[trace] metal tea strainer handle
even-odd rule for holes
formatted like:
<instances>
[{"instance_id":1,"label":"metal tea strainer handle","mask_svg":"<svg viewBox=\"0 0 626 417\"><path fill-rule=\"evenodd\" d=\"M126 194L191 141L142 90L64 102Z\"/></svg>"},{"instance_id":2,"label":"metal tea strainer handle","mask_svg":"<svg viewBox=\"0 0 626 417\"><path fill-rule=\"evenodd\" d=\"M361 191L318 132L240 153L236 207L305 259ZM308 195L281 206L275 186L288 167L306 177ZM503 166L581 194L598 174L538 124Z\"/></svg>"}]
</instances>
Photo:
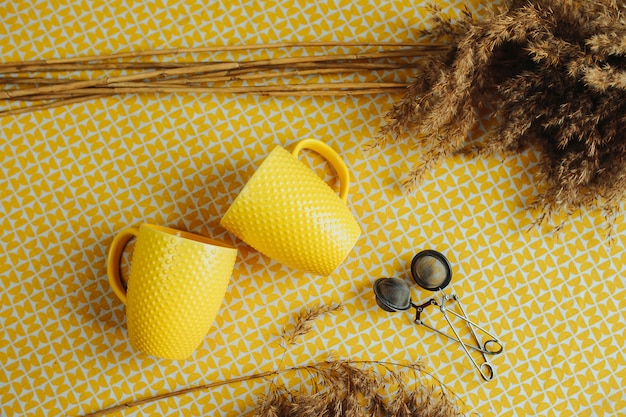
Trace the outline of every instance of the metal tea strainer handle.
<instances>
[{"instance_id":1,"label":"metal tea strainer handle","mask_svg":"<svg viewBox=\"0 0 626 417\"><path fill-rule=\"evenodd\" d=\"M484 380L489 381L495 377L495 369L489 361L486 355L493 355L500 354L503 350L503 345L489 332L480 326L468 319L462 306L458 301L458 297L455 295L449 296L442 291L442 300L441 304L434 299L430 300L426 303L416 307L417 312L415 322L428 328L460 344L473 365L478 371ZM420 315L423 310L423 306L427 306L432 305L438 306L454 336L452 336L426 323L420 319ZM458 332L452 323L447 313L450 313L466 322L476 345L471 345L462 341ZM447 309L445 302L452 299L457 302L458 307L462 313L461 315ZM481 344L473 328L475 327L492 338ZM482 363L478 364L467 348L473 349L481 353L483 359ZM496 350L488 349L491 344L496 344L499 348Z\"/></svg>"},{"instance_id":2,"label":"metal tea strainer handle","mask_svg":"<svg viewBox=\"0 0 626 417\"><path fill-rule=\"evenodd\" d=\"M462 311L462 316L453 311L448 309L444 306L442 312L449 324L447 313L449 313L464 321L492 338L482 343L478 342L476 337L473 336L477 344L475 345L468 344L451 335L432 326L421 319L421 313L429 306L437 306L441 312L442 306L433 298L420 305L412 304L416 311L416 317L414 321L417 324L422 325L432 330L449 339L462 344L469 348L486 355L497 355L503 352L503 344L493 335L483 327L468 319L463 310L462 306L459 302L458 306ZM454 294L450 296L444 293L442 297L451 298L458 302L458 296ZM488 346L494 345L498 346L492 349Z\"/></svg>"}]
</instances>

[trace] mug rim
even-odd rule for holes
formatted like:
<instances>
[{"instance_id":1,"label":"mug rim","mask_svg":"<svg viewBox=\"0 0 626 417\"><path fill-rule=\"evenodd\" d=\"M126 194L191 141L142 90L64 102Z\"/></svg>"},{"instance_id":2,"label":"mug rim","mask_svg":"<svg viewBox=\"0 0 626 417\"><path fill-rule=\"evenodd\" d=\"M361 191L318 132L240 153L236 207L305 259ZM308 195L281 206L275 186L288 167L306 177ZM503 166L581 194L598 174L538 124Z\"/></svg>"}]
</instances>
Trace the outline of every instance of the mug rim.
<instances>
[{"instance_id":1,"label":"mug rim","mask_svg":"<svg viewBox=\"0 0 626 417\"><path fill-rule=\"evenodd\" d=\"M191 232L153 224L145 223L140 226L140 228L147 228L157 232L180 238L186 239L197 243L220 247L225 249L229 249L236 250L235 247L225 242L220 241L201 235Z\"/></svg>"}]
</instances>

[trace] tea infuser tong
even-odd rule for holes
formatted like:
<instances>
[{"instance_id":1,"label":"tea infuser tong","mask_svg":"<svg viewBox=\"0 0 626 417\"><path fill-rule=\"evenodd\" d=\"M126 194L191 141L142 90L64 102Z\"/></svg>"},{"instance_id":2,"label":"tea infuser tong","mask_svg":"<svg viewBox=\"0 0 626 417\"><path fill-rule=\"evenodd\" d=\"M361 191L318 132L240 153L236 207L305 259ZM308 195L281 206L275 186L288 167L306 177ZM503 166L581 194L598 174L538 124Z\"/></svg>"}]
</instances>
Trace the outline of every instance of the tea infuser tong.
<instances>
[{"instance_id":1,"label":"tea infuser tong","mask_svg":"<svg viewBox=\"0 0 626 417\"><path fill-rule=\"evenodd\" d=\"M503 343L495 336L484 328L469 319L456 294L447 295L443 289L450 283L452 275L450 263L444 255L437 251L431 250L425 250L415 255L411 263L411 275L414 281L421 287L430 291L438 291L441 295L441 301L432 298L422 304L416 304L412 301L408 284L400 278L381 278L376 280L374 287L377 303L383 310L391 312L405 311L415 307L416 311L415 323L423 326L460 344L472 363L484 380L489 381L495 377L495 370L488 360L486 355L496 355L502 353L504 349ZM428 306L438 307L452 331L453 335L440 330L422 320L422 314ZM466 323L476 345L464 343L453 325L448 314L452 315ZM479 365L470 353L469 348L480 352L484 361ZM480 342L475 330L479 330L490 338L483 343ZM446 304L451 301L455 303L461 314L449 309Z\"/></svg>"}]
</instances>

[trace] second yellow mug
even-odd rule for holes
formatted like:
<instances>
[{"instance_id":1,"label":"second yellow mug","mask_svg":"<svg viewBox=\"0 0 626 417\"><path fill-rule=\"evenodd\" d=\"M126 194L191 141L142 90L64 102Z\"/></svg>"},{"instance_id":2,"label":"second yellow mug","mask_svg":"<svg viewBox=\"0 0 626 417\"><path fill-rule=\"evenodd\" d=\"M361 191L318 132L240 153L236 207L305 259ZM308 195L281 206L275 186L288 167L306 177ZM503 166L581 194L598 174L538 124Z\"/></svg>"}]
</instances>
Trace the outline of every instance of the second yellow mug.
<instances>
[{"instance_id":1,"label":"second yellow mug","mask_svg":"<svg viewBox=\"0 0 626 417\"><path fill-rule=\"evenodd\" d=\"M354 246L361 232L359 225L346 204L350 182L348 169L339 155L327 144L315 139L306 139L297 143L292 153L279 146L270 153L245 185L219 223L252 247L269 257L292 268L319 275L329 275L342 263ZM312 170L297 158L302 149L310 149L320 154L334 169L340 181L339 195Z\"/></svg>"},{"instance_id":2,"label":"second yellow mug","mask_svg":"<svg viewBox=\"0 0 626 417\"><path fill-rule=\"evenodd\" d=\"M126 306L126 314L129 337L132 346L146 353L163 358L180 360L189 357L207 335L220 307L230 280L238 250L223 243L195 234L155 225L144 224L137 228L128 228L118 233L111 244L108 256L107 270L109 282L114 292ZM120 275L120 262L126 244L131 238L136 238L130 269L130 275L126 289Z\"/></svg>"}]
</instances>

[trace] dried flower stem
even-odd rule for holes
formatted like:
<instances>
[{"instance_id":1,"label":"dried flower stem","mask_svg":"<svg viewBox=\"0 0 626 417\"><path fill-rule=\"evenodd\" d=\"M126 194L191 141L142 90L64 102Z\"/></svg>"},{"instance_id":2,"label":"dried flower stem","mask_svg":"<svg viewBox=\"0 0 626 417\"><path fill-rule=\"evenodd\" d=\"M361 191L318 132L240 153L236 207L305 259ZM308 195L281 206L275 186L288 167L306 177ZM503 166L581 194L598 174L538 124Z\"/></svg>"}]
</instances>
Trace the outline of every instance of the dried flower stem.
<instances>
[{"instance_id":1,"label":"dried flower stem","mask_svg":"<svg viewBox=\"0 0 626 417\"><path fill-rule=\"evenodd\" d=\"M394 89L404 89L409 85L405 83L388 83L384 82L374 83L319 83L252 86L230 87L195 86L180 85L175 83L164 84L120 82L101 87L87 88L78 88L54 93L31 96L33 100L44 100L58 98L81 96L90 94L97 95L152 93L152 94L163 93L224 93L233 94L249 92L261 94L277 92L338 91L344 90L351 91L381 89L385 90Z\"/></svg>"},{"instance_id":2,"label":"dried flower stem","mask_svg":"<svg viewBox=\"0 0 626 417\"><path fill-rule=\"evenodd\" d=\"M99 417L131 408L136 407L168 398L193 393L235 383L268 377L281 372L295 371L302 367L295 367L289 369L263 372L242 377L234 378L228 380L215 382L170 392L142 399L130 401L91 413L83 415L83 417Z\"/></svg>"}]
</instances>

